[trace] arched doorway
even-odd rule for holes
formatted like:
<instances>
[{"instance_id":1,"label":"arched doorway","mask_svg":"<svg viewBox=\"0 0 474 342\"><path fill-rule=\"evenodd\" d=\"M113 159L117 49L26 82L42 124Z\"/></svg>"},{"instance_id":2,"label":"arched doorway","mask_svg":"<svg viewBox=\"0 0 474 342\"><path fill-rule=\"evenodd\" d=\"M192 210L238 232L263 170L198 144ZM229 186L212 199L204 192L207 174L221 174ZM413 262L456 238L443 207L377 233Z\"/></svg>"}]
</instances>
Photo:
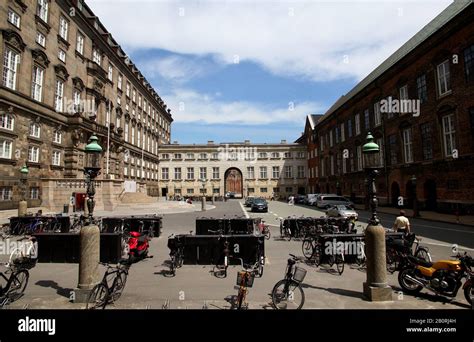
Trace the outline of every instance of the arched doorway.
<instances>
[{"instance_id":1,"label":"arched doorway","mask_svg":"<svg viewBox=\"0 0 474 342\"><path fill-rule=\"evenodd\" d=\"M426 210L431 210L433 211L437 209L437 199L436 182L433 180L427 180L424 184L424 188L425 206Z\"/></svg>"},{"instance_id":2,"label":"arched doorway","mask_svg":"<svg viewBox=\"0 0 474 342\"><path fill-rule=\"evenodd\" d=\"M413 208L414 196L414 187L412 182L411 180L407 182L405 187L406 203L404 203L405 207L409 208Z\"/></svg>"},{"instance_id":3,"label":"arched doorway","mask_svg":"<svg viewBox=\"0 0 474 342\"><path fill-rule=\"evenodd\" d=\"M235 168L229 168L225 173L225 184L224 182L225 190L224 188L225 193L231 192L234 193L236 198L242 198L243 196L243 180L242 173L239 169Z\"/></svg>"},{"instance_id":4,"label":"arched doorway","mask_svg":"<svg viewBox=\"0 0 474 342\"><path fill-rule=\"evenodd\" d=\"M398 199L400 196L400 188L398 183L397 182L393 182L391 186L391 205L397 207L398 205Z\"/></svg>"}]
</instances>

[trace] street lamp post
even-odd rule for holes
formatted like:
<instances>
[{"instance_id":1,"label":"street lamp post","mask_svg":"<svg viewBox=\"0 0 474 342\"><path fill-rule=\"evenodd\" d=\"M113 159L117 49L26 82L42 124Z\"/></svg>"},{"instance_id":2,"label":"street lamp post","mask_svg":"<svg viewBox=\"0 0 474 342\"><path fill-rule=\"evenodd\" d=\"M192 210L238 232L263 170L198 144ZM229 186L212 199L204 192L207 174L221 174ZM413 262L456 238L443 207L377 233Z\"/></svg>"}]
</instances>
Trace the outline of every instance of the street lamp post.
<instances>
[{"instance_id":1,"label":"street lamp post","mask_svg":"<svg viewBox=\"0 0 474 342\"><path fill-rule=\"evenodd\" d=\"M27 212L27 199L26 201L27 189L28 176L29 172L28 168L25 164L20 170L20 179L21 187L20 191L21 191L19 204L18 209L18 216L20 217L22 216L26 216Z\"/></svg>"},{"instance_id":2,"label":"street lamp post","mask_svg":"<svg viewBox=\"0 0 474 342\"><path fill-rule=\"evenodd\" d=\"M204 179L201 179L202 185L202 211L206 211L206 193L205 195L206 187L206 179L202 178Z\"/></svg>"},{"instance_id":3,"label":"street lamp post","mask_svg":"<svg viewBox=\"0 0 474 342\"><path fill-rule=\"evenodd\" d=\"M417 179L415 175L414 174L411 178L412 189L413 197L413 217L415 218L420 217L420 215L419 211L416 187L417 185Z\"/></svg>"},{"instance_id":4,"label":"street lamp post","mask_svg":"<svg viewBox=\"0 0 474 342\"><path fill-rule=\"evenodd\" d=\"M367 176L367 181L371 215L365 234L365 242L367 261L367 278L363 285L363 294L371 301L388 301L392 300L392 291L386 280L386 258L385 229L380 225L380 221L377 215L377 205L378 207L377 193L375 180L381 168L379 155L380 147L374 142L374 138L369 131L366 142L363 147L364 165Z\"/></svg>"},{"instance_id":5,"label":"street lamp post","mask_svg":"<svg viewBox=\"0 0 474 342\"><path fill-rule=\"evenodd\" d=\"M80 231L80 249L79 272L79 279L77 288L75 291L74 301L80 303L86 302L90 292L97 283L99 279L98 267L100 259L100 234L99 227L95 225L93 215L95 204L94 198L95 194L95 179L100 173L101 168L100 164L102 153L102 148L98 143L98 137L92 134L85 148L86 158L86 165L84 169L85 180L87 188L87 202L88 214L87 225L83 226Z\"/></svg>"}]
</instances>

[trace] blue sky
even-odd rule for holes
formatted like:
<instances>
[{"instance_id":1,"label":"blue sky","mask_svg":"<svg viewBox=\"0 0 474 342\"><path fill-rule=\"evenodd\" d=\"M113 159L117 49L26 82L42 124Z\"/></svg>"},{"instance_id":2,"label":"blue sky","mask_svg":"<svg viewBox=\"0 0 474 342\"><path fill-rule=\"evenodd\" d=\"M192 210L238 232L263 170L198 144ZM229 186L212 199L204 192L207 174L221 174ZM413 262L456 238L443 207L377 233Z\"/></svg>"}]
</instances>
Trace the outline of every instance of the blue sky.
<instances>
[{"instance_id":1,"label":"blue sky","mask_svg":"<svg viewBox=\"0 0 474 342\"><path fill-rule=\"evenodd\" d=\"M169 106L175 120L172 126L172 139L182 143L204 143L208 140L223 142L250 140L254 142L279 142L282 138L292 142L299 137L304 128L306 114L323 113L338 99L445 8L451 2L443 0L395 1L275 1L228 0L224 2L209 0L193 1L141 0L89 0L88 4Z\"/></svg>"}]
</instances>

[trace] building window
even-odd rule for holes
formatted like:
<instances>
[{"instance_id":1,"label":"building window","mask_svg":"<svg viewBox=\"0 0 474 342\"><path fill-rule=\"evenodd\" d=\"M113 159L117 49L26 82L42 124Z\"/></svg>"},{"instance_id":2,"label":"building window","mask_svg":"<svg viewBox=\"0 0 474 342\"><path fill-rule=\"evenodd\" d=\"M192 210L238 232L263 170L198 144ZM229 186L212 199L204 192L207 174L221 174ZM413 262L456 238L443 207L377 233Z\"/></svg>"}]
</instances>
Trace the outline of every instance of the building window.
<instances>
[{"instance_id":1,"label":"building window","mask_svg":"<svg viewBox=\"0 0 474 342\"><path fill-rule=\"evenodd\" d=\"M291 194L293 192L293 188L291 187L286 187L285 189L286 193L290 193Z\"/></svg>"},{"instance_id":2,"label":"building window","mask_svg":"<svg viewBox=\"0 0 474 342\"><path fill-rule=\"evenodd\" d=\"M438 92L440 96L441 96L450 92L451 91L450 76L450 71L449 60L447 60L437 66L437 74Z\"/></svg>"},{"instance_id":3,"label":"building window","mask_svg":"<svg viewBox=\"0 0 474 342\"><path fill-rule=\"evenodd\" d=\"M361 171L363 168L362 152L362 148L361 146L357 146L356 152L357 158L357 171Z\"/></svg>"},{"instance_id":4,"label":"building window","mask_svg":"<svg viewBox=\"0 0 474 342\"><path fill-rule=\"evenodd\" d=\"M298 167L297 171L298 175L298 178L305 178L305 167L301 165L299 166Z\"/></svg>"},{"instance_id":5,"label":"building window","mask_svg":"<svg viewBox=\"0 0 474 342\"><path fill-rule=\"evenodd\" d=\"M136 89L133 89L132 92L132 100L135 104L136 100Z\"/></svg>"},{"instance_id":6,"label":"building window","mask_svg":"<svg viewBox=\"0 0 474 342\"><path fill-rule=\"evenodd\" d=\"M355 134L356 136L360 134L360 114L356 114L355 117Z\"/></svg>"},{"instance_id":7,"label":"building window","mask_svg":"<svg viewBox=\"0 0 474 342\"><path fill-rule=\"evenodd\" d=\"M380 102L376 102L374 105L374 126L376 127L380 125L381 125L381 115L380 106Z\"/></svg>"},{"instance_id":8,"label":"building window","mask_svg":"<svg viewBox=\"0 0 474 342\"><path fill-rule=\"evenodd\" d=\"M59 144L61 144L62 140L62 132L58 130L55 130L53 133L53 142Z\"/></svg>"},{"instance_id":9,"label":"building window","mask_svg":"<svg viewBox=\"0 0 474 342\"><path fill-rule=\"evenodd\" d=\"M76 51L83 55L84 49L84 37L81 33L77 33L76 42Z\"/></svg>"},{"instance_id":10,"label":"building window","mask_svg":"<svg viewBox=\"0 0 474 342\"><path fill-rule=\"evenodd\" d=\"M268 178L267 171L267 167L260 167L260 178L262 179L266 179Z\"/></svg>"},{"instance_id":11,"label":"building window","mask_svg":"<svg viewBox=\"0 0 474 342\"><path fill-rule=\"evenodd\" d=\"M29 191L30 197L29 195L30 199L39 199L39 187L30 187L30 193Z\"/></svg>"},{"instance_id":12,"label":"building window","mask_svg":"<svg viewBox=\"0 0 474 342\"><path fill-rule=\"evenodd\" d=\"M471 46L464 50L464 58L465 70L466 80L469 82L474 81L474 45L471 45Z\"/></svg>"},{"instance_id":13,"label":"building window","mask_svg":"<svg viewBox=\"0 0 474 342\"><path fill-rule=\"evenodd\" d=\"M13 90L16 90L16 79L18 66L20 62L20 54L19 54L8 48L5 48L3 70L3 82L4 86Z\"/></svg>"},{"instance_id":14,"label":"building window","mask_svg":"<svg viewBox=\"0 0 474 342\"><path fill-rule=\"evenodd\" d=\"M273 166L272 169L272 177L273 179L277 179L280 178L280 167L278 166Z\"/></svg>"},{"instance_id":15,"label":"building window","mask_svg":"<svg viewBox=\"0 0 474 342\"><path fill-rule=\"evenodd\" d=\"M207 168L205 167L200 167L200 179L203 180L207 180Z\"/></svg>"},{"instance_id":16,"label":"building window","mask_svg":"<svg viewBox=\"0 0 474 342\"><path fill-rule=\"evenodd\" d=\"M10 201L12 198L12 187L0 187L0 201Z\"/></svg>"},{"instance_id":17,"label":"building window","mask_svg":"<svg viewBox=\"0 0 474 342\"><path fill-rule=\"evenodd\" d=\"M330 175L334 175L335 174L334 171L334 155L331 155L330 158Z\"/></svg>"},{"instance_id":18,"label":"building window","mask_svg":"<svg viewBox=\"0 0 474 342\"><path fill-rule=\"evenodd\" d=\"M68 22L65 18L61 16L60 18L59 27L59 33L62 38L67 41L68 39Z\"/></svg>"},{"instance_id":19,"label":"building window","mask_svg":"<svg viewBox=\"0 0 474 342\"><path fill-rule=\"evenodd\" d=\"M58 59L63 62L65 63L66 61L66 53L61 49L59 49L58 54Z\"/></svg>"},{"instance_id":20,"label":"building window","mask_svg":"<svg viewBox=\"0 0 474 342\"><path fill-rule=\"evenodd\" d=\"M14 126L14 118L12 115L8 114L4 113L6 114L0 114L0 128L9 130L13 130Z\"/></svg>"},{"instance_id":21,"label":"building window","mask_svg":"<svg viewBox=\"0 0 474 342\"><path fill-rule=\"evenodd\" d=\"M124 138L125 142L128 142L129 136L129 122L127 121L125 121L124 134Z\"/></svg>"},{"instance_id":22,"label":"building window","mask_svg":"<svg viewBox=\"0 0 474 342\"><path fill-rule=\"evenodd\" d=\"M36 138L40 138L40 133L41 129L39 124L35 123L31 123L29 127L29 135Z\"/></svg>"},{"instance_id":23,"label":"building window","mask_svg":"<svg viewBox=\"0 0 474 342\"><path fill-rule=\"evenodd\" d=\"M187 170L187 179L189 180L193 180L194 178L194 168L190 167L188 167Z\"/></svg>"},{"instance_id":24,"label":"building window","mask_svg":"<svg viewBox=\"0 0 474 342\"><path fill-rule=\"evenodd\" d=\"M340 140L340 133L339 126L336 126L335 129L335 143L338 144Z\"/></svg>"},{"instance_id":25,"label":"building window","mask_svg":"<svg viewBox=\"0 0 474 342\"><path fill-rule=\"evenodd\" d=\"M141 130L139 129L137 129L137 146L140 147L141 143Z\"/></svg>"},{"instance_id":26,"label":"building window","mask_svg":"<svg viewBox=\"0 0 474 342\"><path fill-rule=\"evenodd\" d=\"M306 153L304 152L297 152L297 158L304 159L306 157Z\"/></svg>"},{"instance_id":27,"label":"building window","mask_svg":"<svg viewBox=\"0 0 474 342\"><path fill-rule=\"evenodd\" d=\"M352 121L350 118L347 123L347 125L348 137L351 138L353 134L352 127Z\"/></svg>"},{"instance_id":28,"label":"building window","mask_svg":"<svg viewBox=\"0 0 474 342\"><path fill-rule=\"evenodd\" d=\"M320 138L320 147L322 153L324 150L324 139L322 135Z\"/></svg>"},{"instance_id":29,"label":"building window","mask_svg":"<svg viewBox=\"0 0 474 342\"><path fill-rule=\"evenodd\" d=\"M432 141L432 128L431 123L425 123L420 126L422 143L422 148L423 158L424 160L428 160L433 158Z\"/></svg>"},{"instance_id":30,"label":"building window","mask_svg":"<svg viewBox=\"0 0 474 342\"><path fill-rule=\"evenodd\" d=\"M192 153L186 153L186 159L194 160L194 154Z\"/></svg>"},{"instance_id":31,"label":"building window","mask_svg":"<svg viewBox=\"0 0 474 342\"><path fill-rule=\"evenodd\" d=\"M100 51L96 48L94 48L93 51L93 62L94 62L100 66L101 64L101 59L102 57Z\"/></svg>"},{"instance_id":32,"label":"building window","mask_svg":"<svg viewBox=\"0 0 474 342\"><path fill-rule=\"evenodd\" d=\"M325 177L326 172L324 171L326 171L325 166L325 158L322 158L321 161L321 177Z\"/></svg>"},{"instance_id":33,"label":"building window","mask_svg":"<svg viewBox=\"0 0 474 342\"><path fill-rule=\"evenodd\" d=\"M291 159L292 157L292 153L290 152L285 152L284 154L284 158L287 159Z\"/></svg>"},{"instance_id":34,"label":"building window","mask_svg":"<svg viewBox=\"0 0 474 342\"><path fill-rule=\"evenodd\" d=\"M279 153L277 152L272 152L271 154L271 158L274 159L278 159L279 157Z\"/></svg>"},{"instance_id":35,"label":"building window","mask_svg":"<svg viewBox=\"0 0 474 342\"><path fill-rule=\"evenodd\" d=\"M267 193L268 191L269 190L265 187L261 187L263 188L260 188L260 192L263 193Z\"/></svg>"},{"instance_id":36,"label":"building window","mask_svg":"<svg viewBox=\"0 0 474 342\"><path fill-rule=\"evenodd\" d=\"M397 136L395 135L391 135L388 137L389 149L390 159L390 163L391 165L395 165L398 164L398 158L397 147L398 149L397 142Z\"/></svg>"},{"instance_id":37,"label":"building window","mask_svg":"<svg viewBox=\"0 0 474 342\"><path fill-rule=\"evenodd\" d=\"M408 100L409 96L408 95L408 85L405 85L399 88L399 99L402 100Z\"/></svg>"},{"instance_id":38,"label":"building window","mask_svg":"<svg viewBox=\"0 0 474 342\"><path fill-rule=\"evenodd\" d=\"M220 177L220 172L219 167L213 167L213 179L219 179Z\"/></svg>"},{"instance_id":39,"label":"building window","mask_svg":"<svg viewBox=\"0 0 474 342\"><path fill-rule=\"evenodd\" d=\"M162 173L161 178L164 180L169 180L169 168L162 168Z\"/></svg>"},{"instance_id":40,"label":"building window","mask_svg":"<svg viewBox=\"0 0 474 342\"><path fill-rule=\"evenodd\" d=\"M177 180L181 180L182 178L182 172L181 168L175 168L174 171L174 179Z\"/></svg>"},{"instance_id":41,"label":"building window","mask_svg":"<svg viewBox=\"0 0 474 342\"><path fill-rule=\"evenodd\" d=\"M180 159L178 160L182 159L182 155L180 153L176 153L175 155L174 153L173 159Z\"/></svg>"},{"instance_id":42,"label":"building window","mask_svg":"<svg viewBox=\"0 0 474 342\"><path fill-rule=\"evenodd\" d=\"M113 67L114 66L110 65L108 67L108 76L107 76L110 81L113 81Z\"/></svg>"},{"instance_id":43,"label":"building window","mask_svg":"<svg viewBox=\"0 0 474 342\"><path fill-rule=\"evenodd\" d=\"M0 139L0 158L9 159L11 159L12 147L12 142L13 141Z\"/></svg>"},{"instance_id":44,"label":"building window","mask_svg":"<svg viewBox=\"0 0 474 342\"><path fill-rule=\"evenodd\" d=\"M426 75L424 74L418 77L416 81L417 86L417 90L418 98L420 101L420 103L425 103L428 99L427 90Z\"/></svg>"},{"instance_id":45,"label":"building window","mask_svg":"<svg viewBox=\"0 0 474 342\"><path fill-rule=\"evenodd\" d=\"M122 87L123 77L120 73L118 76L117 88L120 90L122 90Z\"/></svg>"},{"instance_id":46,"label":"building window","mask_svg":"<svg viewBox=\"0 0 474 342\"><path fill-rule=\"evenodd\" d=\"M37 66L33 66L32 81L32 98L37 101L41 101L42 97L42 88L44 71L43 69Z\"/></svg>"},{"instance_id":47,"label":"building window","mask_svg":"<svg viewBox=\"0 0 474 342\"><path fill-rule=\"evenodd\" d=\"M16 12L9 8L8 11L8 22L9 22L15 26L15 27L20 28L20 17Z\"/></svg>"},{"instance_id":48,"label":"building window","mask_svg":"<svg viewBox=\"0 0 474 342\"><path fill-rule=\"evenodd\" d=\"M342 170L343 174L347 173L347 164L346 160L347 160L346 158L342 158Z\"/></svg>"},{"instance_id":49,"label":"building window","mask_svg":"<svg viewBox=\"0 0 474 342\"><path fill-rule=\"evenodd\" d=\"M61 152L59 151L53 151L52 158L52 165L56 166L60 166L61 160Z\"/></svg>"},{"instance_id":50,"label":"building window","mask_svg":"<svg viewBox=\"0 0 474 342\"><path fill-rule=\"evenodd\" d=\"M369 130L370 128L370 114L368 109L367 108L364 112L364 126L366 130Z\"/></svg>"},{"instance_id":51,"label":"building window","mask_svg":"<svg viewBox=\"0 0 474 342\"><path fill-rule=\"evenodd\" d=\"M129 82L127 80L126 87L126 95L129 99L130 97L130 90L131 86Z\"/></svg>"},{"instance_id":52,"label":"building window","mask_svg":"<svg viewBox=\"0 0 474 342\"><path fill-rule=\"evenodd\" d=\"M445 157L449 157L453 155L453 152L456 148L455 135L454 114L449 114L451 115L447 115L442 118L443 132L443 138Z\"/></svg>"},{"instance_id":53,"label":"building window","mask_svg":"<svg viewBox=\"0 0 474 342\"><path fill-rule=\"evenodd\" d=\"M263 152L261 152L258 154L258 158L261 159L266 159L267 157L267 153Z\"/></svg>"},{"instance_id":54,"label":"building window","mask_svg":"<svg viewBox=\"0 0 474 342\"><path fill-rule=\"evenodd\" d=\"M132 127L131 136L131 144L135 144L135 131L136 127Z\"/></svg>"},{"instance_id":55,"label":"building window","mask_svg":"<svg viewBox=\"0 0 474 342\"><path fill-rule=\"evenodd\" d=\"M291 166L285 166L285 178L293 178L293 167Z\"/></svg>"},{"instance_id":56,"label":"building window","mask_svg":"<svg viewBox=\"0 0 474 342\"><path fill-rule=\"evenodd\" d=\"M36 37L36 41L40 46L45 47L46 39L44 35L42 33L38 32L37 31Z\"/></svg>"},{"instance_id":57,"label":"building window","mask_svg":"<svg viewBox=\"0 0 474 342\"><path fill-rule=\"evenodd\" d=\"M48 0L38 0L37 13L38 16L45 22L49 21L48 20Z\"/></svg>"},{"instance_id":58,"label":"building window","mask_svg":"<svg viewBox=\"0 0 474 342\"><path fill-rule=\"evenodd\" d=\"M205 153L200 153L199 155L199 159L202 160L207 160L207 154Z\"/></svg>"},{"instance_id":59,"label":"building window","mask_svg":"<svg viewBox=\"0 0 474 342\"><path fill-rule=\"evenodd\" d=\"M249 180L250 179L255 179L255 174L254 167L247 167L247 172Z\"/></svg>"},{"instance_id":60,"label":"building window","mask_svg":"<svg viewBox=\"0 0 474 342\"><path fill-rule=\"evenodd\" d=\"M402 131L403 144L404 152L404 159L405 163L409 163L413 162L413 151L412 142L413 144L412 137L412 130L411 128L407 128Z\"/></svg>"},{"instance_id":61,"label":"building window","mask_svg":"<svg viewBox=\"0 0 474 342\"><path fill-rule=\"evenodd\" d=\"M33 162L38 163L39 159L39 147L35 146L30 146L28 150L28 160L29 162Z\"/></svg>"},{"instance_id":62,"label":"building window","mask_svg":"<svg viewBox=\"0 0 474 342\"><path fill-rule=\"evenodd\" d=\"M341 143L342 142L346 141L345 140L345 130L344 123L341 123L340 128Z\"/></svg>"},{"instance_id":63,"label":"building window","mask_svg":"<svg viewBox=\"0 0 474 342\"><path fill-rule=\"evenodd\" d=\"M333 147L333 130L331 129L329 133L329 146L332 147Z\"/></svg>"},{"instance_id":64,"label":"building window","mask_svg":"<svg viewBox=\"0 0 474 342\"><path fill-rule=\"evenodd\" d=\"M376 142L379 147L379 156L380 158L379 163L380 165L384 165L384 143L382 138L378 138L377 137Z\"/></svg>"},{"instance_id":65,"label":"building window","mask_svg":"<svg viewBox=\"0 0 474 342\"><path fill-rule=\"evenodd\" d=\"M188 188L187 190L187 194L190 195L194 194L194 189Z\"/></svg>"},{"instance_id":66,"label":"building window","mask_svg":"<svg viewBox=\"0 0 474 342\"><path fill-rule=\"evenodd\" d=\"M63 110L63 104L64 86L64 82L58 80L56 81L55 94L55 110L58 112L62 112Z\"/></svg>"}]
</instances>

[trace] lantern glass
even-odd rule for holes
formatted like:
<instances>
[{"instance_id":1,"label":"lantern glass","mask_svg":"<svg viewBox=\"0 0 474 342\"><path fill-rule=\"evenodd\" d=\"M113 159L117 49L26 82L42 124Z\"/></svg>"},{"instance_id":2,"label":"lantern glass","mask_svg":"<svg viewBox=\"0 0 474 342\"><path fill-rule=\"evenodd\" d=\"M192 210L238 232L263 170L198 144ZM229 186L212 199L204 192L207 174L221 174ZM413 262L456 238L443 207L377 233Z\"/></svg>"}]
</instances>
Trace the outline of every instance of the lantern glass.
<instances>
[{"instance_id":1,"label":"lantern glass","mask_svg":"<svg viewBox=\"0 0 474 342\"><path fill-rule=\"evenodd\" d=\"M100 163L101 156L100 152L90 152L86 154L86 167L88 168L95 169L99 169L101 168Z\"/></svg>"},{"instance_id":2,"label":"lantern glass","mask_svg":"<svg viewBox=\"0 0 474 342\"><path fill-rule=\"evenodd\" d=\"M377 169L381 168L380 159L379 153L375 152L377 153L371 152L373 153L366 153L363 155L364 159L364 165L365 169Z\"/></svg>"}]
</instances>

